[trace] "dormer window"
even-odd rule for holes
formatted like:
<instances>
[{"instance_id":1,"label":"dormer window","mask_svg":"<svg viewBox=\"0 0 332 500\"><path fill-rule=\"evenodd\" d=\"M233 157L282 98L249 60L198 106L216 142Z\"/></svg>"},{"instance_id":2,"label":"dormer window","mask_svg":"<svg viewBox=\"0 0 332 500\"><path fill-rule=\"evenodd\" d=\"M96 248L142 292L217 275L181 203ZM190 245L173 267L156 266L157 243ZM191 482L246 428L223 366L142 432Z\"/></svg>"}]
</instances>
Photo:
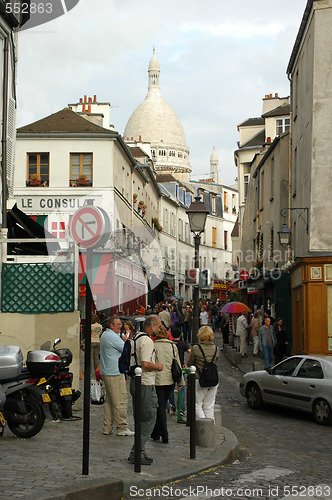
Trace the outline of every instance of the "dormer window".
<instances>
[{"instance_id":1,"label":"dormer window","mask_svg":"<svg viewBox=\"0 0 332 500\"><path fill-rule=\"evenodd\" d=\"M278 136L290 129L290 118L278 118L280 119L276 119L276 135Z\"/></svg>"}]
</instances>

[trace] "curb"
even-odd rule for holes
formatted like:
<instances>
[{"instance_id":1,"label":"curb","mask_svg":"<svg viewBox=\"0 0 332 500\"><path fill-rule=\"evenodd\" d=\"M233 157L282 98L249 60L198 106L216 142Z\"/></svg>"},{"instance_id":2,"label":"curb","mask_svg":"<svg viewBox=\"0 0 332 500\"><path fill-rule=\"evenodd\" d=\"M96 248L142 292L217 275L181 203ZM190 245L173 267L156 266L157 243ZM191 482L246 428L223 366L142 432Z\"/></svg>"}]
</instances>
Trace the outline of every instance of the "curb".
<instances>
[{"instance_id":1,"label":"curb","mask_svg":"<svg viewBox=\"0 0 332 500\"><path fill-rule=\"evenodd\" d=\"M158 479L148 479L144 478L139 474L137 474L137 481L135 481L135 487L138 489L147 489L154 488L187 478L192 475L198 474L208 469L222 465L233 461L239 455L239 444L235 435L228 429L224 427L221 427L221 432L224 436L224 438L219 445L212 449L211 450L211 459L203 461L205 463L195 463L195 460L191 460L192 465L189 472L188 470L183 473L175 474L171 476L164 477L162 482ZM124 496L130 495L130 487L133 486L133 481L123 481L123 492ZM134 496L130 496L130 498L135 498Z\"/></svg>"}]
</instances>

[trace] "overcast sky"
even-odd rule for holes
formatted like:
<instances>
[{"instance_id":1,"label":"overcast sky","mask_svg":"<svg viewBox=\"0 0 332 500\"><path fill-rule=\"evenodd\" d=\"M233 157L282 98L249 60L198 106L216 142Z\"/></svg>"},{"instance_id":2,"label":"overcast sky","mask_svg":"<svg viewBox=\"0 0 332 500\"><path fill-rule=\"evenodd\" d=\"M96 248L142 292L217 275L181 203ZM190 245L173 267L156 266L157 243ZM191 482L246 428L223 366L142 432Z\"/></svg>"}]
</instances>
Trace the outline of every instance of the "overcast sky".
<instances>
[{"instance_id":1,"label":"overcast sky","mask_svg":"<svg viewBox=\"0 0 332 500\"><path fill-rule=\"evenodd\" d=\"M264 94L277 93L281 96L289 95L289 83L285 73L307 0L174 0L80 0L79 4L64 16L38 27L19 33L18 94L17 127L22 126L44 117L78 101L80 97L97 95L99 101L112 103L111 122L121 135L132 112L146 97L148 82L147 70L154 45L161 70L160 82L163 98L181 120L190 152L190 162L195 179L206 176L210 169L210 156L215 145L219 158L219 174L224 183L232 185L237 174L233 158L238 138L237 125L249 117L261 116Z\"/></svg>"}]
</instances>

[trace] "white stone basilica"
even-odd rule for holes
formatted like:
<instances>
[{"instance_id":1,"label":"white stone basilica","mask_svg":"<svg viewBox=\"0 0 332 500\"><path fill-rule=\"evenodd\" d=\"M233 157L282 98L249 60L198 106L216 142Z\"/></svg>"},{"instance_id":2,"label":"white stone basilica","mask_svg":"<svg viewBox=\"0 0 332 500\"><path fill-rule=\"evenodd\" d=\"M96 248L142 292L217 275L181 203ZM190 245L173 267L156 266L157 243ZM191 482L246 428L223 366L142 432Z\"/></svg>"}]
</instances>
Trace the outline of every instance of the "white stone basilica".
<instances>
[{"instance_id":1,"label":"white stone basilica","mask_svg":"<svg viewBox=\"0 0 332 500\"><path fill-rule=\"evenodd\" d=\"M149 77L148 92L146 98L134 111L128 121L124 133L124 140L130 144L132 142L139 144L149 143L151 146L151 154L155 164L155 171L161 173L172 173L178 180L189 181L191 169L189 163L189 149L186 145L184 131L181 122L175 113L162 97L160 89L160 67L153 48L153 55L150 61L148 72Z\"/></svg>"}]
</instances>

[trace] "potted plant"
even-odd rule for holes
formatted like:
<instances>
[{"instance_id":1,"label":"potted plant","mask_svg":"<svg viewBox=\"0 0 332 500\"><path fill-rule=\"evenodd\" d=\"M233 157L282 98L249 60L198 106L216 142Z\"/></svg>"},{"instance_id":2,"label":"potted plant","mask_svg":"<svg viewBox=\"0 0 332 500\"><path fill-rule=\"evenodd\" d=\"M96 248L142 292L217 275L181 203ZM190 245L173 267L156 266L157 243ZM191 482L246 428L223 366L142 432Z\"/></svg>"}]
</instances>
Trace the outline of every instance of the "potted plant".
<instances>
[{"instance_id":1,"label":"potted plant","mask_svg":"<svg viewBox=\"0 0 332 500\"><path fill-rule=\"evenodd\" d=\"M88 185L89 183L89 178L88 180L86 174L80 174L78 178L76 178L76 181L78 185Z\"/></svg>"},{"instance_id":2,"label":"potted plant","mask_svg":"<svg viewBox=\"0 0 332 500\"><path fill-rule=\"evenodd\" d=\"M236 212L236 207L234 206L232 210L235 215Z\"/></svg>"},{"instance_id":3,"label":"potted plant","mask_svg":"<svg viewBox=\"0 0 332 500\"><path fill-rule=\"evenodd\" d=\"M144 217L146 212L146 211L143 207L142 213L142 217Z\"/></svg>"},{"instance_id":4,"label":"potted plant","mask_svg":"<svg viewBox=\"0 0 332 500\"><path fill-rule=\"evenodd\" d=\"M137 203L137 198L138 196L135 192L133 195L133 203Z\"/></svg>"},{"instance_id":5,"label":"potted plant","mask_svg":"<svg viewBox=\"0 0 332 500\"><path fill-rule=\"evenodd\" d=\"M224 209L227 213L228 211L228 206L224 206Z\"/></svg>"},{"instance_id":6,"label":"potted plant","mask_svg":"<svg viewBox=\"0 0 332 500\"><path fill-rule=\"evenodd\" d=\"M152 223L156 231L161 232L163 229L159 222L158 218L152 218Z\"/></svg>"},{"instance_id":7,"label":"potted plant","mask_svg":"<svg viewBox=\"0 0 332 500\"><path fill-rule=\"evenodd\" d=\"M29 180L29 184L32 185L40 186L39 185L41 184L41 179L38 175L37 173L31 175L31 179Z\"/></svg>"}]
</instances>

